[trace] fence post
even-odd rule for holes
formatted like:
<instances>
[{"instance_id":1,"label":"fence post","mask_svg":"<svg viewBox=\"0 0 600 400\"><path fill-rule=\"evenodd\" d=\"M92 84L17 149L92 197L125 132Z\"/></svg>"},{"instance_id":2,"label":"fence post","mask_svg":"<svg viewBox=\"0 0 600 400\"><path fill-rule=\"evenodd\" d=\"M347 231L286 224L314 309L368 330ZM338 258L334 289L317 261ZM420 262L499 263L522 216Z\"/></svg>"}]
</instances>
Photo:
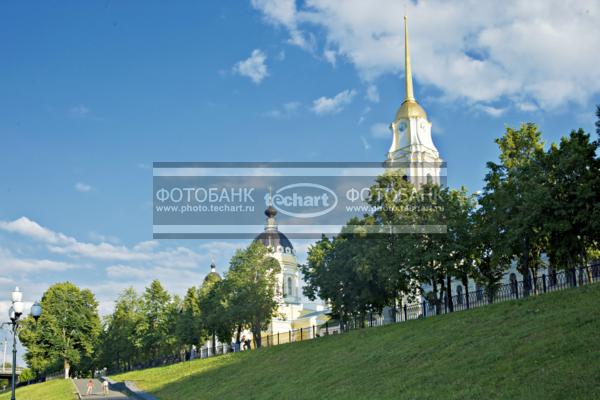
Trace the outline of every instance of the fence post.
<instances>
[{"instance_id":1,"label":"fence post","mask_svg":"<svg viewBox=\"0 0 600 400\"><path fill-rule=\"evenodd\" d=\"M325 324L326 333L327 337L329 335L328 326L328 322L327 320Z\"/></svg>"},{"instance_id":2,"label":"fence post","mask_svg":"<svg viewBox=\"0 0 600 400\"><path fill-rule=\"evenodd\" d=\"M281 344L280 343L279 331L278 333L277 331L277 345Z\"/></svg>"},{"instance_id":3,"label":"fence post","mask_svg":"<svg viewBox=\"0 0 600 400\"><path fill-rule=\"evenodd\" d=\"M408 305L404 304L404 317L406 322L408 320L407 315L407 306Z\"/></svg>"},{"instance_id":4,"label":"fence post","mask_svg":"<svg viewBox=\"0 0 600 400\"><path fill-rule=\"evenodd\" d=\"M448 296L446 296L448 295L444 296L444 313L447 314L448 312Z\"/></svg>"},{"instance_id":5,"label":"fence post","mask_svg":"<svg viewBox=\"0 0 600 400\"><path fill-rule=\"evenodd\" d=\"M424 300L422 303L423 317L425 318L427 317L426 308L426 303Z\"/></svg>"},{"instance_id":6,"label":"fence post","mask_svg":"<svg viewBox=\"0 0 600 400\"><path fill-rule=\"evenodd\" d=\"M289 342L292 342L292 333L290 329L289 334Z\"/></svg>"},{"instance_id":7,"label":"fence post","mask_svg":"<svg viewBox=\"0 0 600 400\"><path fill-rule=\"evenodd\" d=\"M546 276L544 273L542 276L543 289L543 293L546 293L547 291L547 287Z\"/></svg>"},{"instance_id":8,"label":"fence post","mask_svg":"<svg viewBox=\"0 0 600 400\"><path fill-rule=\"evenodd\" d=\"M519 287L518 282L515 281L514 288L515 286L515 298L518 299L519 297Z\"/></svg>"},{"instance_id":9,"label":"fence post","mask_svg":"<svg viewBox=\"0 0 600 400\"><path fill-rule=\"evenodd\" d=\"M316 327L317 326L313 325L313 339L316 338Z\"/></svg>"}]
</instances>

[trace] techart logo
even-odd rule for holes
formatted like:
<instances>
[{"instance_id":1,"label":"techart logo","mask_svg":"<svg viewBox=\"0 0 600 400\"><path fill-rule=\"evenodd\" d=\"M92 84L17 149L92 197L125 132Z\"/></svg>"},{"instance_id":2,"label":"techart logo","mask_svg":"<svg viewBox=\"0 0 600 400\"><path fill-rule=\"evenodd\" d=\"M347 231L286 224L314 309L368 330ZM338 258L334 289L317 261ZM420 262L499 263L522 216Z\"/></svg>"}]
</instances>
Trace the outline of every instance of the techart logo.
<instances>
[{"instance_id":1,"label":"techart logo","mask_svg":"<svg viewBox=\"0 0 600 400\"><path fill-rule=\"evenodd\" d=\"M272 201L268 193L265 197L266 206L271 201L274 208L281 213L292 217L301 218L309 218L318 217L327 214L335 208L338 202L337 195L330 189L322 185L311 183L296 183L279 188L272 196Z\"/></svg>"}]
</instances>

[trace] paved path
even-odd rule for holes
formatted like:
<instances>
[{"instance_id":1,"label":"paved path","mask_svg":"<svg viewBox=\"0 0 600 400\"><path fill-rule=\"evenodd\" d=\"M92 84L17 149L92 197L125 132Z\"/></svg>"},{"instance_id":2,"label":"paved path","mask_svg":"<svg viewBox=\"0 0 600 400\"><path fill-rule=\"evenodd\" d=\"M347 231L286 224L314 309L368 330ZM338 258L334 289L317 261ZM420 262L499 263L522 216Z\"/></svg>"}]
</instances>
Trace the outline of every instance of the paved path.
<instances>
[{"instance_id":1,"label":"paved path","mask_svg":"<svg viewBox=\"0 0 600 400\"><path fill-rule=\"evenodd\" d=\"M82 397L82 399L91 399L118 400L131 399L124 394L120 392L109 390L109 394L105 396L102 391L102 385L100 380L96 379L92 380L94 384L92 395L86 396L88 379L74 379L73 381Z\"/></svg>"}]
</instances>

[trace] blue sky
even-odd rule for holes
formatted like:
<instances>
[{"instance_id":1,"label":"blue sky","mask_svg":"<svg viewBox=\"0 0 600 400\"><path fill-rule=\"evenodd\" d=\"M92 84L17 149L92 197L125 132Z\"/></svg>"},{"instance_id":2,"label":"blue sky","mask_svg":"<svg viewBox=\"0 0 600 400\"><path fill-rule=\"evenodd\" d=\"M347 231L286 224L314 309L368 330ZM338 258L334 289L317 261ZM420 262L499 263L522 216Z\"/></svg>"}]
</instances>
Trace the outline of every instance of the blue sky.
<instances>
[{"instance_id":1,"label":"blue sky","mask_svg":"<svg viewBox=\"0 0 600 400\"><path fill-rule=\"evenodd\" d=\"M494 141L506 127L529 121L538 122L548 143L577 127L593 132L595 104L600 103L598 3L592 2L507 2L501 7L491 2L404 2L383 0L335 2L327 0L257 0L221 2L137 2L97 1L54 4L36 3L3 3L0 13L0 300L18 283L29 300L39 297L50 283L69 279L96 292L105 313L120 290L129 285L141 288L154 278L160 278L171 292L180 294L189 286L200 283L214 255L222 271L235 248L247 243L238 241L152 241L152 161L383 161L392 139L381 129L390 123L404 96L403 77L402 14L409 13L415 94L433 122L433 139L448 166L449 185L480 189L487 161L497 157ZM5 313L7 302L0 302L0 313ZM301 253L308 243L297 243Z\"/></svg>"}]
</instances>

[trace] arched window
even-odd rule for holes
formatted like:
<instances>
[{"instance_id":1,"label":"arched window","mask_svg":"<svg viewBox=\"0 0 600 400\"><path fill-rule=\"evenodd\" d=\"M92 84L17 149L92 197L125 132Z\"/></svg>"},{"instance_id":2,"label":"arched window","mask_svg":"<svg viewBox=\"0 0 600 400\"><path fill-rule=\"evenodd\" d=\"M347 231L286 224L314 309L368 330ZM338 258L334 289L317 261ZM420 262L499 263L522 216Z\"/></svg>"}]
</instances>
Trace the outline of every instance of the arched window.
<instances>
[{"instance_id":1,"label":"arched window","mask_svg":"<svg viewBox=\"0 0 600 400\"><path fill-rule=\"evenodd\" d=\"M511 295L513 295L517 293L517 288L518 290L517 284L518 286L516 275L515 273L511 273L509 277L510 287L510 291Z\"/></svg>"},{"instance_id":2,"label":"arched window","mask_svg":"<svg viewBox=\"0 0 600 400\"><path fill-rule=\"evenodd\" d=\"M462 285L457 285L456 289L457 297L457 303L458 305L462 305L463 303L463 289Z\"/></svg>"},{"instance_id":3,"label":"arched window","mask_svg":"<svg viewBox=\"0 0 600 400\"><path fill-rule=\"evenodd\" d=\"M427 181L426 179L427 184L431 184L433 183L433 179L432 175L428 173L426 177Z\"/></svg>"},{"instance_id":4,"label":"arched window","mask_svg":"<svg viewBox=\"0 0 600 400\"><path fill-rule=\"evenodd\" d=\"M288 296L292 296L293 294L292 279L293 278L289 277L287 279L287 288Z\"/></svg>"}]
</instances>

